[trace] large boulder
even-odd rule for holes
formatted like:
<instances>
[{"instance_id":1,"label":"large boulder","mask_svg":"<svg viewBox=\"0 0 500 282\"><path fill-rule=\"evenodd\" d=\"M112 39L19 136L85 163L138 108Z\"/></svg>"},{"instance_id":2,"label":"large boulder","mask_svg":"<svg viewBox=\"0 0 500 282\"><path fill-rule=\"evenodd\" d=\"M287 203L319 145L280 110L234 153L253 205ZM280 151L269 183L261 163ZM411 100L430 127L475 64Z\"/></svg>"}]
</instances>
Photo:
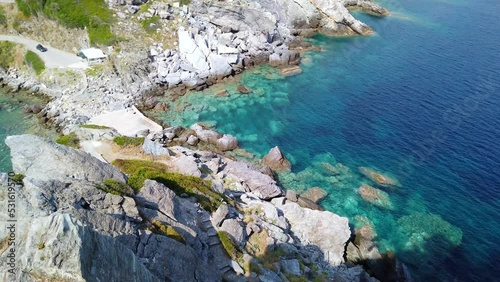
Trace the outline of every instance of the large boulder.
<instances>
[{"instance_id":1,"label":"large boulder","mask_svg":"<svg viewBox=\"0 0 500 282\"><path fill-rule=\"evenodd\" d=\"M8 136L5 141L11 152L13 168L15 172L23 174L27 177L43 181L52 181L80 180L99 183L106 179L112 179L124 183L126 180L125 175L112 165L104 163L85 152L54 143L34 135Z\"/></svg>"},{"instance_id":2,"label":"large boulder","mask_svg":"<svg viewBox=\"0 0 500 282\"><path fill-rule=\"evenodd\" d=\"M229 235L237 245L242 246L244 246L246 241L246 237L247 237L245 229L243 225L239 220L235 219L227 219L225 220L224 220L220 228L220 230L225 232L229 234Z\"/></svg>"},{"instance_id":3,"label":"large boulder","mask_svg":"<svg viewBox=\"0 0 500 282\"><path fill-rule=\"evenodd\" d=\"M245 163L228 160L227 163L222 172L225 173L227 178L232 178L244 186L244 187L247 192L251 192L257 196L262 199L269 199L283 195L283 191L273 179L267 175L263 174L259 171L253 167Z\"/></svg>"},{"instance_id":4,"label":"large boulder","mask_svg":"<svg viewBox=\"0 0 500 282\"><path fill-rule=\"evenodd\" d=\"M276 171L286 171L290 170L291 165L290 163L281 151L277 145L276 147L272 148L266 156L262 159L262 163L267 166Z\"/></svg>"},{"instance_id":5,"label":"large boulder","mask_svg":"<svg viewBox=\"0 0 500 282\"><path fill-rule=\"evenodd\" d=\"M184 55L189 63L199 72L208 71L209 69L209 65L206 59L208 54L207 49L208 51L208 47L206 44L206 40L202 38L193 35L190 31L186 30L181 26L178 30L179 52Z\"/></svg>"},{"instance_id":6,"label":"large boulder","mask_svg":"<svg viewBox=\"0 0 500 282\"><path fill-rule=\"evenodd\" d=\"M200 140L207 143L216 144L218 139L222 137L223 136L219 133L213 130L205 128L205 127L198 123L194 124L189 128L195 131L198 138Z\"/></svg>"},{"instance_id":7,"label":"large boulder","mask_svg":"<svg viewBox=\"0 0 500 282\"><path fill-rule=\"evenodd\" d=\"M171 154L165 144L161 144L159 140L152 140L151 135L150 133L144 140L143 146L142 146L144 153L155 156L167 155L168 156Z\"/></svg>"},{"instance_id":8,"label":"large boulder","mask_svg":"<svg viewBox=\"0 0 500 282\"><path fill-rule=\"evenodd\" d=\"M217 140L217 148L223 151L227 151L236 149L238 147L238 143L237 138L233 136L228 134L224 134L222 137Z\"/></svg>"},{"instance_id":9,"label":"large boulder","mask_svg":"<svg viewBox=\"0 0 500 282\"><path fill-rule=\"evenodd\" d=\"M306 193L301 194L300 197L306 198L316 203L320 201L328 195L328 193L324 190L318 187L314 187L304 192Z\"/></svg>"},{"instance_id":10,"label":"large boulder","mask_svg":"<svg viewBox=\"0 0 500 282\"><path fill-rule=\"evenodd\" d=\"M291 230L300 241L318 246L322 252L325 260L334 266L344 263L344 253L346 245L351 235L348 218L341 217L328 211L318 211L300 207L297 203L287 201L283 204L283 202L272 200L278 209L282 210L285 217L290 224Z\"/></svg>"}]
</instances>

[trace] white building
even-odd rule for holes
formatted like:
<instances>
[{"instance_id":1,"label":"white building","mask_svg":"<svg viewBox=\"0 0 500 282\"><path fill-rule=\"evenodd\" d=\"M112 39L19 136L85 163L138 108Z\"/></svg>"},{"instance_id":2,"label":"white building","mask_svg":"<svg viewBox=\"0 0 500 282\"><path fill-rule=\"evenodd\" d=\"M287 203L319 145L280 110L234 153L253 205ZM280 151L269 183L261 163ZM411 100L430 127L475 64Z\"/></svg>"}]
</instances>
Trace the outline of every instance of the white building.
<instances>
[{"instance_id":1,"label":"white building","mask_svg":"<svg viewBox=\"0 0 500 282\"><path fill-rule=\"evenodd\" d=\"M108 56L104 54L102 50L95 48L88 48L86 49L81 49L77 56L79 56L87 60L89 64L98 63L102 63L107 57Z\"/></svg>"}]
</instances>

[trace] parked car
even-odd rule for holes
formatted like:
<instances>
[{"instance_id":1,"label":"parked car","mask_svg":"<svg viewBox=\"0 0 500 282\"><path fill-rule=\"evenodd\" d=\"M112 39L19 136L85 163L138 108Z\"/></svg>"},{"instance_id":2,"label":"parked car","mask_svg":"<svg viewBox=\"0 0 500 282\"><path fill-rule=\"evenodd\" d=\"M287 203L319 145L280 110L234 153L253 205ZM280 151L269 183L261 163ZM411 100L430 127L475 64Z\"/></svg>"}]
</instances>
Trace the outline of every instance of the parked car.
<instances>
[{"instance_id":1,"label":"parked car","mask_svg":"<svg viewBox=\"0 0 500 282\"><path fill-rule=\"evenodd\" d=\"M42 45L40 44L39 43L36 47L36 49L40 51L41 52L46 52L48 49Z\"/></svg>"}]
</instances>

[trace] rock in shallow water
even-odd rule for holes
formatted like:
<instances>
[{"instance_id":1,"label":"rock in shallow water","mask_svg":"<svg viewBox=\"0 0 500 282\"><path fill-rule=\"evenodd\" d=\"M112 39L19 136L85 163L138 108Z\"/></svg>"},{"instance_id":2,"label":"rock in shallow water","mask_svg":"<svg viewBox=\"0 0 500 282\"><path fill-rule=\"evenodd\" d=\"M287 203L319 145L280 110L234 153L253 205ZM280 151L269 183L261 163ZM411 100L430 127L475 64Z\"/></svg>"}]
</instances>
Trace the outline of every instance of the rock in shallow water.
<instances>
[{"instance_id":1,"label":"rock in shallow water","mask_svg":"<svg viewBox=\"0 0 500 282\"><path fill-rule=\"evenodd\" d=\"M375 171L369 168L365 167L360 167L359 170L361 174L362 174L373 181L379 185L384 186L400 186L400 184L398 180L382 174Z\"/></svg>"},{"instance_id":2,"label":"rock in shallow water","mask_svg":"<svg viewBox=\"0 0 500 282\"><path fill-rule=\"evenodd\" d=\"M223 151L227 151L235 149L238 147L238 142L236 138L236 137L233 136L228 134L224 134L222 137L217 140L217 148Z\"/></svg>"},{"instance_id":3,"label":"rock in shallow water","mask_svg":"<svg viewBox=\"0 0 500 282\"><path fill-rule=\"evenodd\" d=\"M388 209L392 209L394 207L393 206L389 198L389 195L385 192L381 190L375 188L368 185L363 185L359 187L358 192L364 200L372 204L382 208Z\"/></svg>"},{"instance_id":4,"label":"rock in shallow water","mask_svg":"<svg viewBox=\"0 0 500 282\"><path fill-rule=\"evenodd\" d=\"M291 165L279 148L277 145L276 147L272 148L267 155L263 158L262 163L267 166L276 171L277 171L281 172L290 170Z\"/></svg>"}]
</instances>

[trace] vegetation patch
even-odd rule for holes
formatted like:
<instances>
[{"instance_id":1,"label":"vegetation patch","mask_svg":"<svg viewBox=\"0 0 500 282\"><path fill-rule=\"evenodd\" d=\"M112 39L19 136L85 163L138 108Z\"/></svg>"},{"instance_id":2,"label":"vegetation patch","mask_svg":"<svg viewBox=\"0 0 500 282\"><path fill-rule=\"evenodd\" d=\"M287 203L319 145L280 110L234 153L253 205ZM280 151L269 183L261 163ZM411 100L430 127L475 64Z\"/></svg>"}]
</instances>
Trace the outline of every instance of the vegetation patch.
<instances>
[{"instance_id":1,"label":"vegetation patch","mask_svg":"<svg viewBox=\"0 0 500 282\"><path fill-rule=\"evenodd\" d=\"M18 183L23 181L23 180L25 176L22 174L15 174L15 175L10 178L13 180L13 181Z\"/></svg>"},{"instance_id":2,"label":"vegetation patch","mask_svg":"<svg viewBox=\"0 0 500 282\"><path fill-rule=\"evenodd\" d=\"M218 231L218 233L217 233L222 245L228 256L232 258L240 261L243 255L242 253L236 245L234 241L232 240L227 232L223 231Z\"/></svg>"},{"instance_id":3,"label":"vegetation patch","mask_svg":"<svg viewBox=\"0 0 500 282\"><path fill-rule=\"evenodd\" d=\"M190 0L180 0L180 6L186 5L186 6L190 5Z\"/></svg>"},{"instance_id":4,"label":"vegetation patch","mask_svg":"<svg viewBox=\"0 0 500 282\"><path fill-rule=\"evenodd\" d=\"M84 124L80 125L81 128L94 129L111 129L110 127L98 125L92 124Z\"/></svg>"},{"instance_id":5,"label":"vegetation patch","mask_svg":"<svg viewBox=\"0 0 500 282\"><path fill-rule=\"evenodd\" d=\"M85 70L85 74L88 76L96 77L100 75L103 71L104 70L102 65L95 65Z\"/></svg>"},{"instance_id":6,"label":"vegetation patch","mask_svg":"<svg viewBox=\"0 0 500 282\"><path fill-rule=\"evenodd\" d=\"M25 60L24 60L27 65L34 69L37 75L39 75L46 69L44 61L35 53L31 51L27 51L26 55L25 56Z\"/></svg>"},{"instance_id":7,"label":"vegetation patch","mask_svg":"<svg viewBox=\"0 0 500 282\"><path fill-rule=\"evenodd\" d=\"M105 192L115 195L124 196L124 195L129 196L133 194L133 191L131 187L124 183L119 182L113 179L104 179L103 184L104 185L99 185L95 187Z\"/></svg>"},{"instance_id":8,"label":"vegetation patch","mask_svg":"<svg viewBox=\"0 0 500 282\"><path fill-rule=\"evenodd\" d=\"M277 267L273 264L280 262L281 258L285 256L285 252L280 248L279 247L272 251L268 249L260 256L258 258L264 267L264 268L269 269L275 271L277 271Z\"/></svg>"},{"instance_id":9,"label":"vegetation patch","mask_svg":"<svg viewBox=\"0 0 500 282\"><path fill-rule=\"evenodd\" d=\"M7 26L7 19L4 8L1 5L0 7L0 26Z\"/></svg>"},{"instance_id":10,"label":"vegetation patch","mask_svg":"<svg viewBox=\"0 0 500 282\"><path fill-rule=\"evenodd\" d=\"M14 61L15 57L15 51L16 53L15 46L17 46L13 43L8 41L0 41L0 67L6 69L8 69Z\"/></svg>"},{"instance_id":11,"label":"vegetation patch","mask_svg":"<svg viewBox=\"0 0 500 282\"><path fill-rule=\"evenodd\" d=\"M211 182L197 177L189 176L177 173L168 172L167 167L163 164L149 161L139 160L116 160L112 163L119 168L125 173L129 174L128 183L136 192L139 192L143 185L145 180L151 179L163 184L173 191L178 195L186 194L195 197L198 201L203 209L212 212L216 210L224 201L231 203L231 201L222 195L211 190Z\"/></svg>"},{"instance_id":12,"label":"vegetation patch","mask_svg":"<svg viewBox=\"0 0 500 282\"><path fill-rule=\"evenodd\" d=\"M91 43L95 44L110 45L114 44L116 39L112 33L110 27L113 22L113 18L112 14L104 0L87 0L83 1L79 0L16 0L19 9L24 15L28 16L45 15L60 22L70 28L87 28Z\"/></svg>"},{"instance_id":13,"label":"vegetation patch","mask_svg":"<svg viewBox=\"0 0 500 282\"><path fill-rule=\"evenodd\" d=\"M158 234L164 235L173 239L181 243L185 244L185 238L177 231L176 231L174 227L166 225L157 220L152 220L151 223L153 227L152 231Z\"/></svg>"},{"instance_id":14,"label":"vegetation patch","mask_svg":"<svg viewBox=\"0 0 500 282\"><path fill-rule=\"evenodd\" d=\"M145 138L143 137L134 137L120 136L116 136L118 137L114 137L113 142L120 146L139 146L143 144Z\"/></svg>"},{"instance_id":15,"label":"vegetation patch","mask_svg":"<svg viewBox=\"0 0 500 282\"><path fill-rule=\"evenodd\" d=\"M160 20L159 16L153 16L153 17L143 20L141 23L142 28L148 33L155 33L160 26Z\"/></svg>"},{"instance_id":16,"label":"vegetation patch","mask_svg":"<svg viewBox=\"0 0 500 282\"><path fill-rule=\"evenodd\" d=\"M39 244L38 242L38 250L41 250L45 248L45 246L44 242L40 242Z\"/></svg>"},{"instance_id":17,"label":"vegetation patch","mask_svg":"<svg viewBox=\"0 0 500 282\"><path fill-rule=\"evenodd\" d=\"M79 140L75 132L72 132L67 135L64 135L60 137L56 140L56 143L67 146L75 148L78 148L79 146Z\"/></svg>"}]
</instances>

